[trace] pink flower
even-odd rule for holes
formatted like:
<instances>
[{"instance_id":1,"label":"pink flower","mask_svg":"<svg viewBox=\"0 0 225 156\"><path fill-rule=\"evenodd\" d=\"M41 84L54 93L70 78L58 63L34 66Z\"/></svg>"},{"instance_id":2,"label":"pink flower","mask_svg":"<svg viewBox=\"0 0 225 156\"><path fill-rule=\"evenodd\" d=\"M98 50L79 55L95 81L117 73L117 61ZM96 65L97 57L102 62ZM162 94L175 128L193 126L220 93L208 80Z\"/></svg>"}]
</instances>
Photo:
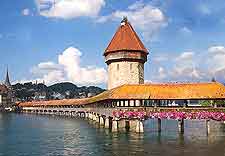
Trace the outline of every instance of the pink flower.
<instances>
[{"instance_id":1,"label":"pink flower","mask_svg":"<svg viewBox=\"0 0 225 156\"><path fill-rule=\"evenodd\" d=\"M135 118L144 119L145 117L145 116L149 118L153 118L168 119L173 119L177 120L184 119L200 119L198 120L205 119L210 119L218 121L225 121L225 113L221 112L208 112L204 111L200 112L178 112L174 111L168 112L148 112L148 114L145 113L147 112L141 111L114 111L112 115L118 118Z\"/></svg>"}]
</instances>

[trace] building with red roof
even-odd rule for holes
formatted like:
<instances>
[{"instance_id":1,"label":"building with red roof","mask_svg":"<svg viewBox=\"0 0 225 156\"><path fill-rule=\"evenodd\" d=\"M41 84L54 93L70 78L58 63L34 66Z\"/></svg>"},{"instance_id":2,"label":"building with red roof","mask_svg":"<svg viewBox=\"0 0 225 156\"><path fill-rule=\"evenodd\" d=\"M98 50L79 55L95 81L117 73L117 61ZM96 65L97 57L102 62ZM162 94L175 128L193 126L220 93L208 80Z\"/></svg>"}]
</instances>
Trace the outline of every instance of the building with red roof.
<instances>
[{"instance_id":1,"label":"building with red roof","mask_svg":"<svg viewBox=\"0 0 225 156\"><path fill-rule=\"evenodd\" d=\"M129 22L128 22L127 18L124 18L121 22L120 26L119 27L108 46L106 49L104 53L105 61L107 63L108 69L108 89L111 89L119 86L125 84L143 84L144 82L144 64L147 60L148 51Z\"/></svg>"}]
</instances>

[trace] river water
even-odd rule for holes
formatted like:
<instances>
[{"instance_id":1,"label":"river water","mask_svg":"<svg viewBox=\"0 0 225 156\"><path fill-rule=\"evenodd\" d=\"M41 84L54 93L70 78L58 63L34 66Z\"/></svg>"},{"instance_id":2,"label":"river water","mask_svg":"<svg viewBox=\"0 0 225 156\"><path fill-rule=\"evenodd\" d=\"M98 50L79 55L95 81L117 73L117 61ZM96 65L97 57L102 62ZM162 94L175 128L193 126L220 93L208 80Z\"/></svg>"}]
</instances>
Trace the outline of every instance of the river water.
<instances>
[{"instance_id":1,"label":"river water","mask_svg":"<svg viewBox=\"0 0 225 156\"><path fill-rule=\"evenodd\" d=\"M211 130L209 135L207 137L204 121L185 121L185 131L184 135L179 135L177 132L177 122L173 120L162 120L162 132L158 134L156 121L152 120L145 121L145 130L144 134L128 133L124 132L118 133L112 133L85 119L66 117L23 114L0 114L0 156L69 156L73 155L88 156L120 156L133 155L140 156L144 155L153 156L225 156L225 124L219 123L211 123Z\"/></svg>"}]
</instances>

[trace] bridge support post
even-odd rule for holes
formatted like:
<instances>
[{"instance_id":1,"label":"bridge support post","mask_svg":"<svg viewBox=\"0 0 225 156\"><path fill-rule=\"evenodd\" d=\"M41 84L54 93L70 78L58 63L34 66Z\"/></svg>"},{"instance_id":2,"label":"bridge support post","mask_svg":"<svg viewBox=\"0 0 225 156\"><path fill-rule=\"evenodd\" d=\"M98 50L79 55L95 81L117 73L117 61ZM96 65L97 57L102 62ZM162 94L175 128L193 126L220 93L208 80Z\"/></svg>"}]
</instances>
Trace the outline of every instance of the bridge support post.
<instances>
[{"instance_id":1,"label":"bridge support post","mask_svg":"<svg viewBox=\"0 0 225 156\"><path fill-rule=\"evenodd\" d=\"M88 115L90 120L93 120L92 115L92 113L88 113L90 114Z\"/></svg>"},{"instance_id":2,"label":"bridge support post","mask_svg":"<svg viewBox=\"0 0 225 156\"><path fill-rule=\"evenodd\" d=\"M104 119L101 115L100 117L100 125L103 126L104 126Z\"/></svg>"},{"instance_id":3,"label":"bridge support post","mask_svg":"<svg viewBox=\"0 0 225 156\"><path fill-rule=\"evenodd\" d=\"M210 120L206 120L206 135L208 136L210 133Z\"/></svg>"},{"instance_id":4,"label":"bridge support post","mask_svg":"<svg viewBox=\"0 0 225 156\"><path fill-rule=\"evenodd\" d=\"M95 115L96 114L92 113L92 120L95 121L96 120Z\"/></svg>"},{"instance_id":5,"label":"bridge support post","mask_svg":"<svg viewBox=\"0 0 225 156\"><path fill-rule=\"evenodd\" d=\"M89 118L89 113L87 112L85 112L85 118L89 119L87 118Z\"/></svg>"},{"instance_id":6,"label":"bridge support post","mask_svg":"<svg viewBox=\"0 0 225 156\"><path fill-rule=\"evenodd\" d=\"M179 133L183 134L184 132L184 119L179 119L178 122L178 129Z\"/></svg>"},{"instance_id":7,"label":"bridge support post","mask_svg":"<svg viewBox=\"0 0 225 156\"><path fill-rule=\"evenodd\" d=\"M144 126L143 121L136 119L134 120L129 120L129 129L131 132L142 133L144 132Z\"/></svg>"},{"instance_id":8,"label":"bridge support post","mask_svg":"<svg viewBox=\"0 0 225 156\"><path fill-rule=\"evenodd\" d=\"M125 131L126 129L126 120L124 119L122 119L118 121L118 126L119 130Z\"/></svg>"},{"instance_id":9,"label":"bridge support post","mask_svg":"<svg viewBox=\"0 0 225 156\"><path fill-rule=\"evenodd\" d=\"M130 129L130 121L129 120L125 120L125 127L126 131L129 131Z\"/></svg>"},{"instance_id":10,"label":"bridge support post","mask_svg":"<svg viewBox=\"0 0 225 156\"><path fill-rule=\"evenodd\" d=\"M118 121L114 119L113 118L112 125L112 132L117 132L118 130Z\"/></svg>"},{"instance_id":11,"label":"bridge support post","mask_svg":"<svg viewBox=\"0 0 225 156\"><path fill-rule=\"evenodd\" d=\"M107 128L111 127L110 126L109 123L110 125L109 121L109 117L106 117L105 119L105 123L104 127Z\"/></svg>"},{"instance_id":12,"label":"bridge support post","mask_svg":"<svg viewBox=\"0 0 225 156\"><path fill-rule=\"evenodd\" d=\"M158 132L161 132L161 120L162 119L158 118Z\"/></svg>"},{"instance_id":13,"label":"bridge support post","mask_svg":"<svg viewBox=\"0 0 225 156\"><path fill-rule=\"evenodd\" d=\"M94 120L94 115L95 114L91 113L91 120Z\"/></svg>"},{"instance_id":14,"label":"bridge support post","mask_svg":"<svg viewBox=\"0 0 225 156\"><path fill-rule=\"evenodd\" d=\"M93 120L96 121L97 119L96 115L94 113L93 115Z\"/></svg>"},{"instance_id":15,"label":"bridge support post","mask_svg":"<svg viewBox=\"0 0 225 156\"><path fill-rule=\"evenodd\" d=\"M100 117L97 113L96 115L96 122L99 123L100 123Z\"/></svg>"},{"instance_id":16,"label":"bridge support post","mask_svg":"<svg viewBox=\"0 0 225 156\"><path fill-rule=\"evenodd\" d=\"M141 120L137 120L136 123L136 132L139 133L143 133L144 131L144 126L142 121Z\"/></svg>"},{"instance_id":17,"label":"bridge support post","mask_svg":"<svg viewBox=\"0 0 225 156\"><path fill-rule=\"evenodd\" d=\"M91 113L91 118L94 122L94 115L95 114Z\"/></svg>"},{"instance_id":18,"label":"bridge support post","mask_svg":"<svg viewBox=\"0 0 225 156\"><path fill-rule=\"evenodd\" d=\"M135 132L136 130L136 120L129 120L129 129L131 132Z\"/></svg>"}]
</instances>

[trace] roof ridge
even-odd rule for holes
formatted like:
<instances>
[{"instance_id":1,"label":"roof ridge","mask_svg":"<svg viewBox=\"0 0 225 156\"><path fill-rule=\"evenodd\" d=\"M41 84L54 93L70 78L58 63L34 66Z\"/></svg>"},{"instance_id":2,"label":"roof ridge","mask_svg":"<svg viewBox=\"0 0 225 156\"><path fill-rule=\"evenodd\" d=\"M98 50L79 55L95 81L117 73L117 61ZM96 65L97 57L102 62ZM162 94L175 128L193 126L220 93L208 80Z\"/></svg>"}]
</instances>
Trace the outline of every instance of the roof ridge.
<instances>
[{"instance_id":1,"label":"roof ridge","mask_svg":"<svg viewBox=\"0 0 225 156\"><path fill-rule=\"evenodd\" d=\"M116 32L112 38L110 42L105 50L104 55L108 54L106 53L121 51L138 51L143 52L147 54L148 54L148 51L144 45L136 32L130 23L130 22L127 21L126 23L120 25L116 31Z\"/></svg>"},{"instance_id":2,"label":"roof ridge","mask_svg":"<svg viewBox=\"0 0 225 156\"><path fill-rule=\"evenodd\" d=\"M134 39L138 41L137 42L139 46L140 50L142 47L143 46L146 50L147 52L147 50L144 45L141 41L139 37L136 32L132 26L129 22L127 22L129 27L132 29L132 33L136 36L135 37Z\"/></svg>"},{"instance_id":3,"label":"roof ridge","mask_svg":"<svg viewBox=\"0 0 225 156\"><path fill-rule=\"evenodd\" d=\"M197 85L210 84L219 84L225 86L221 83L217 82L167 82L163 83L151 83L137 84L125 84L121 86L118 87L127 86L141 86L156 85L194 85L199 84Z\"/></svg>"}]
</instances>

